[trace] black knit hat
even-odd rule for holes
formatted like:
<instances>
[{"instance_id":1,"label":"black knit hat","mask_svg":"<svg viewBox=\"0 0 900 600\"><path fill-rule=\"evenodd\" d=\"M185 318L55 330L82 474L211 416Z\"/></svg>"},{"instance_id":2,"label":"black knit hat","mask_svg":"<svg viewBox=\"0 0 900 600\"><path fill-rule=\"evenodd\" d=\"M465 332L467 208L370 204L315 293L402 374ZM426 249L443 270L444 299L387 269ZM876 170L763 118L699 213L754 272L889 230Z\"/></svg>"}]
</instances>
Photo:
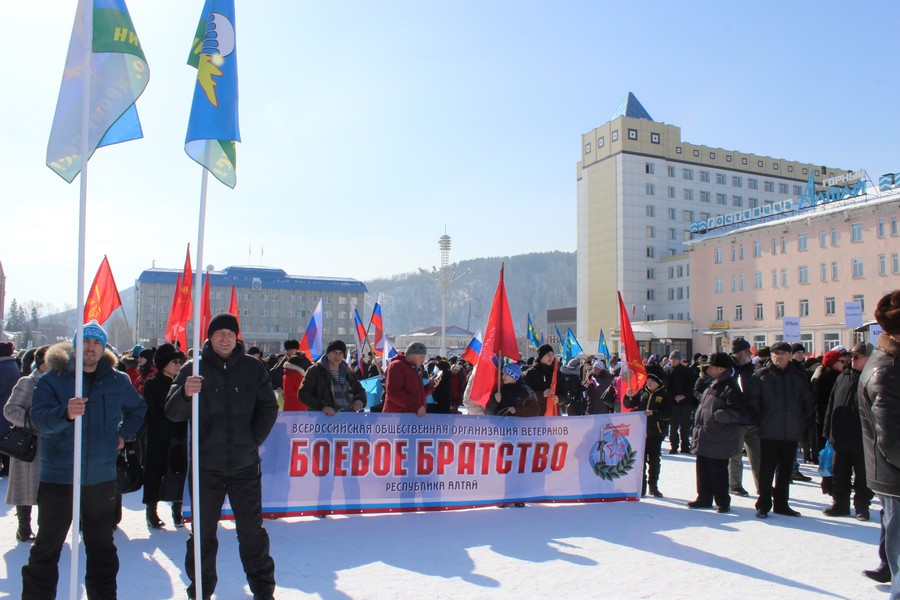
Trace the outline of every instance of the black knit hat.
<instances>
[{"instance_id":1,"label":"black knit hat","mask_svg":"<svg viewBox=\"0 0 900 600\"><path fill-rule=\"evenodd\" d=\"M179 350L173 345L169 343L165 343L158 347L153 360L155 365L158 370L162 371L168 364L174 360L185 360L185 354Z\"/></svg>"},{"instance_id":2,"label":"black knit hat","mask_svg":"<svg viewBox=\"0 0 900 600\"><path fill-rule=\"evenodd\" d=\"M806 350L802 343L796 342L795 342L791 344L791 351L792 353L801 352L806 352Z\"/></svg>"},{"instance_id":3,"label":"black knit hat","mask_svg":"<svg viewBox=\"0 0 900 600\"><path fill-rule=\"evenodd\" d=\"M345 342L339 339L335 339L328 342L326 349L326 354L336 350L340 350L346 358L348 352L347 347Z\"/></svg>"},{"instance_id":4,"label":"black knit hat","mask_svg":"<svg viewBox=\"0 0 900 600\"><path fill-rule=\"evenodd\" d=\"M298 340L293 339L289 339L284 342L283 346L285 350L289 350L293 349L295 350L299 350L300 344Z\"/></svg>"},{"instance_id":5,"label":"black knit hat","mask_svg":"<svg viewBox=\"0 0 900 600\"><path fill-rule=\"evenodd\" d=\"M227 312L223 312L212 317L207 330L207 338L210 338L214 332L223 329L227 329L233 331L237 336L240 332L239 323L235 316Z\"/></svg>"},{"instance_id":6,"label":"black knit hat","mask_svg":"<svg viewBox=\"0 0 900 600\"><path fill-rule=\"evenodd\" d=\"M543 357L545 355L552 352L555 356L555 352L553 348L550 344L542 344L538 349L537 356L537 360L540 361Z\"/></svg>"},{"instance_id":7,"label":"black knit hat","mask_svg":"<svg viewBox=\"0 0 900 600\"><path fill-rule=\"evenodd\" d=\"M731 351L734 354L745 350L749 350L751 347L750 343L744 338L739 338L734 340L732 344Z\"/></svg>"}]
</instances>

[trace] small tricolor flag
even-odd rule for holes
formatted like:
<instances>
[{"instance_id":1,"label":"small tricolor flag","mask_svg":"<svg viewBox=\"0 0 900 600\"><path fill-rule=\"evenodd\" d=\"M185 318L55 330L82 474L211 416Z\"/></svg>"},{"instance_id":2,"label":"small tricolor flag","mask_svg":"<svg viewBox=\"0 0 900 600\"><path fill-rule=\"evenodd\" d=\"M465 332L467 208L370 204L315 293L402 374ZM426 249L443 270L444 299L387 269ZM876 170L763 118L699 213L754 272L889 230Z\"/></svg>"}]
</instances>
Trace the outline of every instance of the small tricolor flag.
<instances>
[{"instance_id":1,"label":"small tricolor flag","mask_svg":"<svg viewBox=\"0 0 900 600\"><path fill-rule=\"evenodd\" d=\"M481 351L483 342L482 332L480 329L470 341L460 357L472 365L477 365Z\"/></svg>"}]
</instances>

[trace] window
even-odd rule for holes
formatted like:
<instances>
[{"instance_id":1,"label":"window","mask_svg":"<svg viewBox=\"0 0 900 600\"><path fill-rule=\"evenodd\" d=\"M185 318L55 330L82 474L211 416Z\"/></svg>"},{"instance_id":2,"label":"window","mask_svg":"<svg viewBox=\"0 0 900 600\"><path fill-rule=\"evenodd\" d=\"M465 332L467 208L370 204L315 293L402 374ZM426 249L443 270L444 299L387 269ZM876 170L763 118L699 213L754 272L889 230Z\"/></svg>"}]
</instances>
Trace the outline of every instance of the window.
<instances>
[{"instance_id":1,"label":"window","mask_svg":"<svg viewBox=\"0 0 900 600\"><path fill-rule=\"evenodd\" d=\"M725 174L717 173L716 176L716 183L719 185L726 185L727 181L726 176Z\"/></svg>"},{"instance_id":2,"label":"window","mask_svg":"<svg viewBox=\"0 0 900 600\"><path fill-rule=\"evenodd\" d=\"M667 169L667 173L668 177L670 177L674 178L675 176L675 167L673 166L668 166Z\"/></svg>"},{"instance_id":3,"label":"window","mask_svg":"<svg viewBox=\"0 0 900 600\"><path fill-rule=\"evenodd\" d=\"M723 193L717 193L716 196L716 200L718 205L727 205L727 195Z\"/></svg>"},{"instance_id":4,"label":"window","mask_svg":"<svg viewBox=\"0 0 900 600\"><path fill-rule=\"evenodd\" d=\"M669 186L668 189L668 197L671 198L676 198L676 188L673 186Z\"/></svg>"},{"instance_id":5,"label":"window","mask_svg":"<svg viewBox=\"0 0 900 600\"><path fill-rule=\"evenodd\" d=\"M785 288L788 284L787 273L787 269L782 267L781 272L781 285Z\"/></svg>"},{"instance_id":6,"label":"window","mask_svg":"<svg viewBox=\"0 0 900 600\"><path fill-rule=\"evenodd\" d=\"M710 172L701 170L699 173L700 181L705 183L709 183L710 181Z\"/></svg>"},{"instance_id":7,"label":"window","mask_svg":"<svg viewBox=\"0 0 900 600\"><path fill-rule=\"evenodd\" d=\"M597 147L598 149L604 147L605 143L605 141L604 137L600 137L597 141Z\"/></svg>"},{"instance_id":8,"label":"window","mask_svg":"<svg viewBox=\"0 0 900 600\"><path fill-rule=\"evenodd\" d=\"M638 140L638 130L629 128L628 131L627 136L628 134L628 139L633 140Z\"/></svg>"},{"instance_id":9,"label":"window","mask_svg":"<svg viewBox=\"0 0 900 600\"><path fill-rule=\"evenodd\" d=\"M861 278L864 276L864 272L863 263L862 259L852 259L852 277L855 279Z\"/></svg>"},{"instance_id":10,"label":"window","mask_svg":"<svg viewBox=\"0 0 900 600\"><path fill-rule=\"evenodd\" d=\"M758 190L758 181L759 180L750 178L749 180L748 178L748 189L754 190Z\"/></svg>"},{"instance_id":11,"label":"window","mask_svg":"<svg viewBox=\"0 0 900 600\"><path fill-rule=\"evenodd\" d=\"M865 313L865 308L864 295L854 295L853 297L853 301L855 302L859 302L862 309L863 313Z\"/></svg>"},{"instance_id":12,"label":"window","mask_svg":"<svg viewBox=\"0 0 900 600\"><path fill-rule=\"evenodd\" d=\"M879 275L883 276L886 275L887 265L886 255L882 253L879 257Z\"/></svg>"},{"instance_id":13,"label":"window","mask_svg":"<svg viewBox=\"0 0 900 600\"><path fill-rule=\"evenodd\" d=\"M655 217L655 206L651 205L646 205L645 209L645 213L647 217Z\"/></svg>"},{"instance_id":14,"label":"window","mask_svg":"<svg viewBox=\"0 0 900 600\"><path fill-rule=\"evenodd\" d=\"M799 303L799 317L809 317L809 299L801 299Z\"/></svg>"},{"instance_id":15,"label":"window","mask_svg":"<svg viewBox=\"0 0 900 600\"><path fill-rule=\"evenodd\" d=\"M737 289L737 276L733 274L732 278L731 287L731 291L736 293Z\"/></svg>"},{"instance_id":16,"label":"window","mask_svg":"<svg viewBox=\"0 0 900 600\"><path fill-rule=\"evenodd\" d=\"M776 269L772 269L772 285L773 289L778 287L778 270Z\"/></svg>"},{"instance_id":17,"label":"window","mask_svg":"<svg viewBox=\"0 0 900 600\"><path fill-rule=\"evenodd\" d=\"M650 280L655 279L655 269L653 268L648 268L646 272L647 279Z\"/></svg>"},{"instance_id":18,"label":"window","mask_svg":"<svg viewBox=\"0 0 900 600\"><path fill-rule=\"evenodd\" d=\"M806 251L808 248L808 238L807 233L800 233L798 236L798 251Z\"/></svg>"},{"instance_id":19,"label":"window","mask_svg":"<svg viewBox=\"0 0 900 600\"><path fill-rule=\"evenodd\" d=\"M778 186L778 190L780 194L788 194L789 192L788 184L784 183L779 183Z\"/></svg>"},{"instance_id":20,"label":"window","mask_svg":"<svg viewBox=\"0 0 900 600\"><path fill-rule=\"evenodd\" d=\"M825 313L828 317L836 314L836 306L835 297L825 297Z\"/></svg>"},{"instance_id":21,"label":"window","mask_svg":"<svg viewBox=\"0 0 900 600\"><path fill-rule=\"evenodd\" d=\"M753 256L756 258L761 257L762 254L761 243L760 241L754 241L753 252Z\"/></svg>"},{"instance_id":22,"label":"window","mask_svg":"<svg viewBox=\"0 0 900 600\"><path fill-rule=\"evenodd\" d=\"M743 205L743 197L738 195L734 195L733 197L732 195L732 205L736 207L742 207Z\"/></svg>"},{"instance_id":23,"label":"window","mask_svg":"<svg viewBox=\"0 0 900 600\"><path fill-rule=\"evenodd\" d=\"M795 197L800 195L802 194L802 190L801 186L797 185L793 185L793 194Z\"/></svg>"},{"instance_id":24,"label":"window","mask_svg":"<svg viewBox=\"0 0 900 600\"><path fill-rule=\"evenodd\" d=\"M900 254L896 253L892 253L891 257L892 263L892 274L896 274L900 273Z\"/></svg>"},{"instance_id":25,"label":"window","mask_svg":"<svg viewBox=\"0 0 900 600\"><path fill-rule=\"evenodd\" d=\"M651 183L647 183L645 187L645 189L646 195L653 196L655 195L655 185Z\"/></svg>"},{"instance_id":26,"label":"window","mask_svg":"<svg viewBox=\"0 0 900 600\"><path fill-rule=\"evenodd\" d=\"M724 310L722 306L718 306L717 308L716 306L716 316L715 320L720 322L724 320Z\"/></svg>"},{"instance_id":27,"label":"window","mask_svg":"<svg viewBox=\"0 0 900 600\"><path fill-rule=\"evenodd\" d=\"M764 311L763 304L759 303L758 302L755 306L755 316L756 320L763 320L764 318Z\"/></svg>"},{"instance_id":28,"label":"window","mask_svg":"<svg viewBox=\"0 0 900 600\"><path fill-rule=\"evenodd\" d=\"M684 299L684 288L680 287L678 287L676 291L677 291L677 299L680 300Z\"/></svg>"},{"instance_id":29,"label":"window","mask_svg":"<svg viewBox=\"0 0 900 600\"><path fill-rule=\"evenodd\" d=\"M611 134L611 142L616 142L618 139L618 130L613 130Z\"/></svg>"},{"instance_id":30,"label":"window","mask_svg":"<svg viewBox=\"0 0 900 600\"><path fill-rule=\"evenodd\" d=\"M648 301L653 301L655 298L655 290L653 289L647 289L646 292L646 297ZM650 319L648 318L648 320L652 320Z\"/></svg>"},{"instance_id":31,"label":"window","mask_svg":"<svg viewBox=\"0 0 900 600\"><path fill-rule=\"evenodd\" d=\"M653 163L647 162L649 163L645 163L645 173L648 174L655 174L655 164Z\"/></svg>"},{"instance_id":32,"label":"window","mask_svg":"<svg viewBox=\"0 0 900 600\"><path fill-rule=\"evenodd\" d=\"M677 240L677 230L674 228L669 228L668 231L668 240L673 241Z\"/></svg>"},{"instance_id":33,"label":"window","mask_svg":"<svg viewBox=\"0 0 900 600\"><path fill-rule=\"evenodd\" d=\"M709 158L712 160L714 160L716 159L716 155L714 152L710 152L709 154Z\"/></svg>"},{"instance_id":34,"label":"window","mask_svg":"<svg viewBox=\"0 0 900 600\"><path fill-rule=\"evenodd\" d=\"M777 247L777 241L774 237L772 240L772 255L776 255L778 254Z\"/></svg>"},{"instance_id":35,"label":"window","mask_svg":"<svg viewBox=\"0 0 900 600\"><path fill-rule=\"evenodd\" d=\"M877 223L877 236L879 239L884 238L885 234L885 223L883 218L880 218Z\"/></svg>"},{"instance_id":36,"label":"window","mask_svg":"<svg viewBox=\"0 0 900 600\"><path fill-rule=\"evenodd\" d=\"M584 149L585 154L590 154L591 152L591 143L587 143L586 145L585 143L585 151Z\"/></svg>"},{"instance_id":37,"label":"window","mask_svg":"<svg viewBox=\"0 0 900 600\"><path fill-rule=\"evenodd\" d=\"M745 287L745 278L743 273L742 272L739 276L739 291L744 291Z\"/></svg>"},{"instance_id":38,"label":"window","mask_svg":"<svg viewBox=\"0 0 900 600\"><path fill-rule=\"evenodd\" d=\"M759 206L759 202L758 198L751 197L749 198L748 199L748 207L752 209L754 208L758 208Z\"/></svg>"},{"instance_id":39,"label":"window","mask_svg":"<svg viewBox=\"0 0 900 600\"><path fill-rule=\"evenodd\" d=\"M671 220L676 220L676 209L674 208L668 208L668 219Z\"/></svg>"},{"instance_id":40,"label":"window","mask_svg":"<svg viewBox=\"0 0 900 600\"><path fill-rule=\"evenodd\" d=\"M753 344L756 350L758 350L766 345L766 334L758 334L753 336Z\"/></svg>"},{"instance_id":41,"label":"window","mask_svg":"<svg viewBox=\"0 0 900 600\"><path fill-rule=\"evenodd\" d=\"M834 260L831 264L831 270L832 272L831 277L832 281L837 281L839 277L838 276L838 262Z\"/></svg>"},{"instance_id":42,"label":"window","mask_svg":"<svg viewBox=\"0 0 900 600\"><path fill-rule=\"evenodd\" d=\"M682 265L679 265L677 268L677 276L680 278L684 276L684 269Z\"/></svg>"},{"instance_id":43,"label":"window","mask_svg":"<svg viewBox=\"0 0 900 600\"><path fill-rule=\"evenodd\" d=\"M719 265L722 261L722 253L721 248L716 248L715 251L715 263Z\"/></svg>"},{"instance_id":44,"label":"window","mask_svg":"<svg viewBox=\"0 0 900 600\"><path fill-rule=\"evenodd\" d=\"M851 224L851 242L862 242L862 223L856 222Z\"/></svg>"},{"instance_id":45,"label":"window","mask_svg":"<svg viewBox=\"0 0 900 600\"><path fill-rule=\"evenodd\" d=\"M739 258L740 260L744 260L744 244L742 243L740 244L739 245Z\"/></svg>"},{"instance_id":46,"label":"window","mask_svg":"<svg viewBox=\"0 0 900 600\"><path fill-rule=\"evenodd\" d=\"M651 258L655 257L655 251L653 246L648 246L646 249L646 256L647 258Z\"/></svg>"},{"instance_id":47,"label":"window","mask_svg":"<svg viewBox=\"0 0 900 600\"><path fill-rule=\"evenodd\" d=\"M693 175L693 171L692 169L684 168L683 171L683 179L688 180L692 180L694 179Z\"/></svg>"},{"instance_id":48,"label":"window","mask_svg":"<svg viewBox=\"0 0 900 600\"><path fill-rule=\"evenodd\" d=\"M840 332L826 332L823 336L824 349L826 352L834 348L840 344Z\"/></svg>"},{"instance_id":49,"label":"window","mask_svg":"<svg viewBox=\"0 0 900 600\"><path fill-rule=\"evenodd\" d=\"M898 236L898 221L897 216L891 216L890 225L891 236Z\"/></svg>"},{"instance_id":50,"label":"window","mask_svg":"<svg viewBox=\"0 0 900 600\"><path fill-rule=\"evenodd\" d=\"M754 274L754 289L762 289L763 285L763 277L761 271L756 271Z\"/></svg>"},{"instance_id":51,"label":"window","mask_svg":"<svg viewBox=\"0 0 900 600\"><path fill-rule=\"evenodd\" d=\"M722 277L716 277L715 280L715 293L722 293L723 287Z\"/></svg>"},{"instance_id":52,"label":"window","mask_svg":"<svg viewBox=\"0 0 900 600\"><path fill-rule=\"evenodd\" d=\"M820 230L820 247L822 248L826 248L827 246L827 234L825 230Z\"/></svg>"},{"instance_id":53,"label":"window","mask_svg":"<svg viewBox=\"0 0 900 600\"><path fill-rule=\"evenodd\" d=\"M786 238L782 236L781 241L781 250L782 254L783 254L787 253L786 240Z\"/></svg>"},{"instance_id":54,"label":"window","mask_svg":"<svg viewBox=\"0 0 900 600\"><path fill-rule=\"evenodd\" d=\"M668 291L668 300L672 301L673 300L675 299L675 292L674 288L669 288Z\"/></svg>"},{"instance_id":55,"label":"window","mask_svg":"<svg viewBox=\"0 0 900 600\"><path fill-rule=\"evenodd\" d=\"M784 316L784 303L783 301L779 301L775 303L776 314L777 315L775 315L777 319L782 319Z\"/></svg>"},{"instance_id":56,"label":"window","mask_svg":"<svg viewBox=\"0 0 900 600\"><path fill-rule=\"evenodd\" d=\"M736 260L737 256L737 249L735 245L731 245L731 261L733 262Z\"/></svg>"},{"instance_id":57,"label":"window","mask_svg":"<svg viewBox=\"0 0 900 600\"><path fill-rule=\"evenodd\" d=\"M710 203L710 192L708 191L700 191L699 194L699 198L700 202L706 203Z\"/></svg>"},{"instance_id":58,"label":"window","mask_svg":"<svg viewBox=\"0 0 900 600\"><path fill-rule=\"evenodd\" d=\"M804 284L808 283L808 269L807 265L799 265L798 281L800 284Z\"/></svg>"},{"instance_id":59,"label":"window","mask_svg":"<svg viewBox=\"0 0 900 600\"><path fill-rule=\"evenodd\" d=\"M691 189L684 189L683 192L683 199L688 201L693 200L693 190Z\"/></svg>"},{"instance_id":60,"label":"window","mask_svg":"<svg viewBox=\"0 0 900 600\"><path fill-rule=\"evenodd\" d=\"M656 144L660 144L660 135L661 134L653 132L655 133L651 133L651 143Z\"/></svg>"},{"instance_id":61,"label":"window","mask_svg":"<svg viewBox=\"0 0 900 600\"><path fill-rule=\"evenodd\" d=\"M683 210L682 213L682 220L685 222L693 222L694 216L693 211L687 210Z\"/></svg>"},{"instance_id":62,"label":"window","mask_svg":"<svg viewBox=\"0 0 900 600\"><path fill-rule=\"evenodd\" d=\"M827 264L825 263L821 263L821 281L823 282L827 281L828 271Z\"/></svg>"},{"instance_id":63,"label":"window","mask_svg":"<svg viewBox=\"0 0 900 600\"><path fill-rule=\"evenodd\" d=\"M743 318L743 309L742 305L736 305L735 308L735 320L740 322Z\"/></svg>"},{"instance_id":64,"label":"window","mask_svg":"<svg viewBox=\"0 0 900 600\"><path fill-rule=\"evenodd\" d=\"M764 191L766 192L770 192L770 193L774 192L774 183L770 181L765 181L764 184Z\"/></svg>"},{"instance_id":65,"label":"window","mask_svg":"<svg viewBox=\"0 0 900 600\"><path fill-rule=\"evenodd\" d=\"M738 176L732 176L732 186L740 188L743 184L742 179L742 177Z\"/></svg>"},{"instance_id":66,"label":"window","mask_svg":"<svg viewBox=\"0 0 900 600\"><path fill-rule=\"evenodd\" d=\"M837 227L832 225L830 234L831 244L832 246L836 246L838 242L838 234Z\"/></svg>"}]
</instances>

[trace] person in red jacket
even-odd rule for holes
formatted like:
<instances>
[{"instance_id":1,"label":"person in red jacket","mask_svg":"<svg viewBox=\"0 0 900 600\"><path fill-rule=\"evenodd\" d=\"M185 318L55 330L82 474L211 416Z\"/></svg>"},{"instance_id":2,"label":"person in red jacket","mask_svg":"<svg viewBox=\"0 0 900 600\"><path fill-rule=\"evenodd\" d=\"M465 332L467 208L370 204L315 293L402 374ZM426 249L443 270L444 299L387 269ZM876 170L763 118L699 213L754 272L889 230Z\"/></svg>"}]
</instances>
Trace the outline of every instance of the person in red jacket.
<instances>
[{"instance_id":1,"label":"person in red jacket","mask_svg":"<svg viewBox=\"0 0 900 600\"><path fill-rule=\"evenodd\" d=\"M426 397L437 385L440 375L428 378L425 385L426 376L423 366L425 362L427 349L422 342L413 342L407 348L405 353L400 353L392 359L386 371L385 398L383 413L414 413L422 418L426 413Z\"/></svg>"},{"instance_id":2,"label":"person in red jacket","mask_svg":"<svg viewBox=\"0 0 900 600\"><path fill-rule=\"evenodd\" d=\"M302 411L306 411L307 407L298 399L298 393L307 371L312 364L306 354L299 351L283 363L283 379L284 401L283 412Z\"/></svg>"}]
</instances>

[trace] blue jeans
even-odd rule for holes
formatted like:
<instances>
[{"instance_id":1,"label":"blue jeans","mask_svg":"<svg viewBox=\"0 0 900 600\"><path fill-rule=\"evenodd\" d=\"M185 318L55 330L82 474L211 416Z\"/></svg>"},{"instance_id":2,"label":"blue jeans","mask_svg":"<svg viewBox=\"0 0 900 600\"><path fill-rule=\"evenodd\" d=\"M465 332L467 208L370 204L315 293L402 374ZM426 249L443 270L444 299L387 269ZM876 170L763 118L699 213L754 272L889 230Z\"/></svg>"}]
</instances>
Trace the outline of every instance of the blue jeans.
<instances>
[{"instance_id":1,"label":"blue jeans","mask_svg":"<svg viewBox=\"0 0 900 600\"><path fill-rule=\"evenodd\" d=\"M884 513L883 521L885 532L885 551L892 578L890 593L890 600L900 600L900 497L881 494L877 495L882 504Z\"/></svg>"}]
</instances>

